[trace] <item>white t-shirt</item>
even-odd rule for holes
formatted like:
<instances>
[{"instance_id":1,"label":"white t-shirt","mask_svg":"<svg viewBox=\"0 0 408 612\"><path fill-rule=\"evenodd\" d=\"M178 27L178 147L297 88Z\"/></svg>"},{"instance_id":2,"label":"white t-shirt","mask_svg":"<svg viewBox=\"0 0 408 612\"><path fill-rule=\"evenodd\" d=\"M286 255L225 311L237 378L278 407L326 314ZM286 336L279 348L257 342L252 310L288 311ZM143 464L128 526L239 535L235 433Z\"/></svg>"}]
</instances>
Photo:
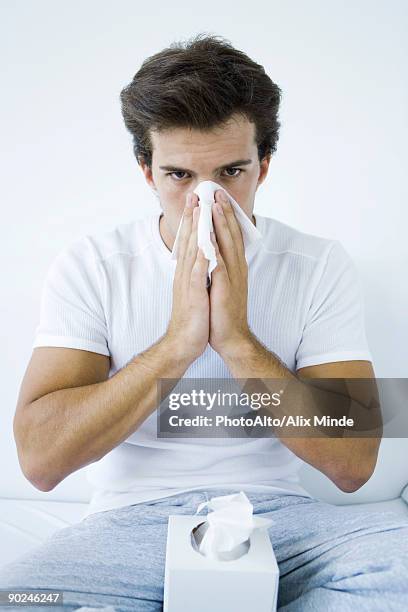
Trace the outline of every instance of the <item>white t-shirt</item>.
<instances>
[{"instance_id":1,"label":"white t-shirt","mask_svg":"<svg viewBox=\"0 0 408 612\"><path fill-rule=\"evenodd\" d=\"M159 234L160 212L121 226L103 235L85 237L61 253L51 266L43 289L40 320L33 347L48 346L80 349L111 356L111 376L138 354L148 348L165 333L171 316L173 280L176 262ZM293 373L300 368L321 363L349 360L372 360L366 337L361 283L354 264L340 242L304 233L274 219L255 214L256 225L264 237L245 251L248 264L248 320L251 330L262 343L279 357ZM299 484L298 471L303 462L276 437L262 438L157 438L157 416L155 410L132 435L98 461L85 468L88 480L93 488L93 495L85 515L202 488L225 488L309 495ZM208 345L203 354L191 364L183 375L188 378L231 378L231 373L219 355Z\"/></svg>"}]
</instances>

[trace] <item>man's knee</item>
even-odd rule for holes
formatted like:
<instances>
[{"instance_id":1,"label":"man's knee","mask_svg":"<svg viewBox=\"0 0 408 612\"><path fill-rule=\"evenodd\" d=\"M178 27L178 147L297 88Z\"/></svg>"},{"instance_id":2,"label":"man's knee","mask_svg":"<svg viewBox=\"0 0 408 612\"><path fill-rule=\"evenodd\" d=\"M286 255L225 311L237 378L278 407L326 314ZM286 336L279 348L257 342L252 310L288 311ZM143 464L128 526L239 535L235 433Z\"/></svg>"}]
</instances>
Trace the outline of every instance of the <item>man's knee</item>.
<instances>
[{"instance_id":1,"label":"man's knee","mask_svg":"<svg viewBox=\"0 0 408 612\"><path fill-rule=\"evenodd\" d=\"M392 524L383 524L379 530L373 529L370 533L352 534L350 540L331 551L334 555L332 566L333 572L331 578L331 583L336 582L339 587L341 582L345 588L377 589L386 592L403 588L408 572L408 524L399 526Z\"/></svg>"}]
</instances>

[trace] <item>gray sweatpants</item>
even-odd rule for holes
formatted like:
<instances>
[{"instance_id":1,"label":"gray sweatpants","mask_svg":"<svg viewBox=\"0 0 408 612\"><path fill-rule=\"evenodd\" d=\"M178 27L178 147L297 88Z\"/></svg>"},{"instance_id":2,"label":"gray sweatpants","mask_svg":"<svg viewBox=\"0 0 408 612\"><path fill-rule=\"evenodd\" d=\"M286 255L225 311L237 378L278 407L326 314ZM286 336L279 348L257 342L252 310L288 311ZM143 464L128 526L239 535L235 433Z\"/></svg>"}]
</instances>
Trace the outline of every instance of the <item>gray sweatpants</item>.
<instances>
[{"instance_id":1,"label":"gray sweatpants","mask_svg":"<svg viewBox=\"0 0 408 612\"><path fill-rule=\"evenodd\" d=\"M278 608L279 612L386 612L406 612L408 608L408 522L391 512L370 512L360 508L336 506L302 496L246 492L257 514L270 516L274 521L269 532L280 570ZM199 503L215 496L229 494L238 490L228 488L189 492L154 501L93 514L78 523L60 530L34 551L7 565L0 572L0 588L54 589L64 591L64 605L50 610L75 610L81 607L109 607L117 612L139 611L150 612L162 610L167 523L169 514L194 514ZM45 610L32 605L29 610ZM22 608L3 607L9 611ZM206 507L200 514L207 514Z\"/></svg>"}]
</instances>

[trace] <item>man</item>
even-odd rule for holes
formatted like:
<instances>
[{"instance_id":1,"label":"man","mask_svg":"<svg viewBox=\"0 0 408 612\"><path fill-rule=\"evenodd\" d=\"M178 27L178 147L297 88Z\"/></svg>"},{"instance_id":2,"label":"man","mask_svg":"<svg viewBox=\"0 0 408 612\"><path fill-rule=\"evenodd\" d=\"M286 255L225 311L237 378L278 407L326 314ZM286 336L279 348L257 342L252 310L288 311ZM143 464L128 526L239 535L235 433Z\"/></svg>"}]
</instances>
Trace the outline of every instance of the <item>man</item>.
<instances>
[{"instance_id":1,"label":"man","mask_svg":"<svg viewBox=\"0 0 408 612\"><path fill-rule=\"evenodd\" d=\"M158 379L202 378L277 379L292 385L294 398L301 398L306 379L375 378L365 335L361 294L355 267L339 242L306 234L270 218L253 213L255 193L266 177L278 139L280 91L259 65L218 37L199 36L188 43L175 45L147 59L121 95L124 120L133 138L135 155L147 182L159 197L162 211L103 235L84 238L62 253L54 263L47 278L33 354L21 388L14 425L19 458L24 475L41 491L50 491L68 475L85 466L95 493L84 521L59 532L33 553L5 568L0 576L0 586L64 589L66 607L106 604L118 610L162 610L167 517L170 513L194 514L198 504L212 496L245 490L258 514L269 512L276 521L269 531L280 568L279 610L404 610L408 522L323 503L312 498L298 483L297 471L304 460L325 474L344 492L355 491L371 478L377 459L380 437L277 436L194 440L158 438L156 427L156 389ZM197 247L198 199L193 190L203 180L214 180L234 198L263 235L262 243L245 251L237 219L221 189L216 192L213 213L217 262L209 291L206 285L208 262ZM177 262L170 256L180 219L182 226ZM334 395L322 390L321 403Z\"/></svg>"}]
</instances>

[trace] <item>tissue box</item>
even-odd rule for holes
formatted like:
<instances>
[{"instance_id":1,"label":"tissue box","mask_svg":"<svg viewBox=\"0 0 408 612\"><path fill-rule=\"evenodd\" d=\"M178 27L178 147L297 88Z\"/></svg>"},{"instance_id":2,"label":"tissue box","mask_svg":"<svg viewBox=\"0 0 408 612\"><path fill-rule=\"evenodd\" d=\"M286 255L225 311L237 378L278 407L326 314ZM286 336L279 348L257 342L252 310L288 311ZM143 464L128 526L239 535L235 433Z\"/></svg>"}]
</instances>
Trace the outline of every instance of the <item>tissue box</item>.
<instances>
[{"instance_id":1,"label":"tissue box","mask_svg":"<svg viewBox=\"0 0 408 612\"><path fill-rule=\"evenodd\" d=\"M250 537L250 544L248 552L239 558L231 561L210 560L192 547L191 535L192 529L204 521L206 516L169 515L164 588L164 612L222 612L272 612L276 610L279 578L279 570L267 529L256 529Z\"/></svg>"}]
</instances>

